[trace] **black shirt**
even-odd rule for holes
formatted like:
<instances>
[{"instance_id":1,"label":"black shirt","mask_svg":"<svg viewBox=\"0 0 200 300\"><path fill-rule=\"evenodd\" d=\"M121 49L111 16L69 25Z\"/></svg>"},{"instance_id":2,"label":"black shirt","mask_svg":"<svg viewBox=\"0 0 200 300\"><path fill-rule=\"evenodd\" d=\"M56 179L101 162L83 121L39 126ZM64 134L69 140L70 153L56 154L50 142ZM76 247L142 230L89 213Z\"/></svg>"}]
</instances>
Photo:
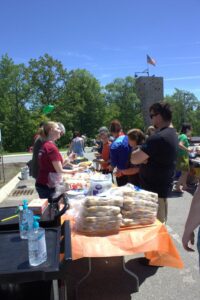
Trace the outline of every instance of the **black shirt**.
<instances>
[{"instance_id":1,"label":"black shirt","mask_svg":"<svg viewBox=\"0 0 200 300\"><path fill-rule=\"evenodd\" d=\"M171 188L172 183L175 170L177 153L178 147L178 138L175 129L166 127L158 131L147 139L146 143L141 146L141 150L149 156L147 164L141 164L140 169L140 184L143 189L157 193L159 197L163 198L167 197Z\"/></svg>"}]
</instances>

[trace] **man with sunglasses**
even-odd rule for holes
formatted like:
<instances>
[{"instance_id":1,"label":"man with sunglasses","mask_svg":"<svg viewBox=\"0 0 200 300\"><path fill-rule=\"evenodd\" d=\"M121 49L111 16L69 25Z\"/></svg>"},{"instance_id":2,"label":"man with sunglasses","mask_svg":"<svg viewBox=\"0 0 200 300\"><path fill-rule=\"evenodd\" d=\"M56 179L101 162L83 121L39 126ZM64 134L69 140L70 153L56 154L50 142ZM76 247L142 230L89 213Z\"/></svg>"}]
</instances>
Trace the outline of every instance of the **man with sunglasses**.
<instances>
[{"instance_id":1,"label":"man with sunglasses","mask_svg":"<svg viewBox=\"0 0 200 300\"><path fill-rule=\"evenodd\" d=\"M145 189L145 190L154 192L158 194L159 201L157 217L163 223L167 221L167 198L172 187L173 178L175 170L178 145L178 138L175 129L171 126L172 116L172 112L168 103L162 102L156 102L149 109L150 116L153 125L156 129L156 132L151 136L147 138L146 142L131 154L131 162L134 164L141 164L139 173L141 188Z\"/></svg>"}]
</instances>

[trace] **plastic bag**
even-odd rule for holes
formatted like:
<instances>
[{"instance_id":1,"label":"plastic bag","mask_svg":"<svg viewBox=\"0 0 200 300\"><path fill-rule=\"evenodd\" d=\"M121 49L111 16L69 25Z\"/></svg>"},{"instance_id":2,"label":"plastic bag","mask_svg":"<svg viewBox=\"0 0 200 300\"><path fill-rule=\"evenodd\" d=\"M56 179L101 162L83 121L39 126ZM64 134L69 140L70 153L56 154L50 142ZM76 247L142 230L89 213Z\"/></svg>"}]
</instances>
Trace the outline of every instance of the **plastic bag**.
<instances>
[{"instance_id":1,"label":"plastic bag","mask_svg":"<svg viewBox=\"0 0 200 300\"><path fill-rule=\"evenodd\" d=\"M58 185L63 183L63 178L61 173L51 172L48 175L48 187L50 188L54 188Z\"/></svg>"},{"instance_id":2,"label":"plastic bag","mask_svg":"<svg viewBox=\"0 0 200 300\"><path fill-rule=\"evenodd\" d=\"M51 172L50 172L48 176L48 186L51 188L55 188L55 192L53 193L52 198L56 198L60 196L62 194L66 192L69 188L67 184L63 180L62 174L61 173Z\"/></svg>"}]
</instances>

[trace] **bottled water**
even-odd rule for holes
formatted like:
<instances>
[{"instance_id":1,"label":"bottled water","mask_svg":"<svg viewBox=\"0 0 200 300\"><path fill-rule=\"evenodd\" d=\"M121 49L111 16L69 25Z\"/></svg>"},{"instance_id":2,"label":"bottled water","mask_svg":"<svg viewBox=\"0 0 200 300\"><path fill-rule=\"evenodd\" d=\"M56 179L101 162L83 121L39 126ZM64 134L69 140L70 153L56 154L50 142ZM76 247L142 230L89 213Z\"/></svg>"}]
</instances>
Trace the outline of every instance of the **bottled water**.
<instances>
[{"instance_id":1,"label":"bottled water","mask_svg":"<svg viewBox=\"0 0 200 300\"><path fill-rule=\"evenodd\" d=\"M45 231L44 229L39 227L39 224L37 220L40 218L36 216L34 216L33 229L29 232L28 237L28 246L29 260L29 264L32 266L37 266L41 264L47 260L46 242L45 237Z\"/></svg>"},{"instance_id":2,"label":"bottled water","mask_svg":"<svg viewBox=\"0 0 200 300\"><path fill-rule=\"evenodd\" d=\"M28 209L28 202L27 200L23 200L23 206L19 206L19 225L20 235L21 239L27 239L28 237L28 231L32 228L33 224L33 213L32 211Z\"/></svg>"}]
</instances>

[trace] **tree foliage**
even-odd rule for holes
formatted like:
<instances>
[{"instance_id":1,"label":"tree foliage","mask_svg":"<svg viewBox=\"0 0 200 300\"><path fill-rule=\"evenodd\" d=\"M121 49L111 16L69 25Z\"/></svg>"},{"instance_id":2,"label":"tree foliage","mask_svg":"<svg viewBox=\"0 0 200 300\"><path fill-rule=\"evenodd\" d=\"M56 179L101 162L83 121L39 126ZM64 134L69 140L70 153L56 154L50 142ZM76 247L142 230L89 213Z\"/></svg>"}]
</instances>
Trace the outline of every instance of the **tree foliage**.
<instances>
[{"instance_id":1,"label":"tree foliage","mask_svg":"<svg viewBox=\"0 0 200 300\"><path fill-rule=\"evenodd\" d=\"M101 126L105 111L105 105L104 96L101 92L101 88L99 83L89 72L85 70L78 69L68 73L66 86L65 88L63 104L63 110L70 112L69 119L69 125L71 130L77 130L90 136L94 136L96 132L97 128Z\"/></svg>"},{"instance_id":2,"label":"tree foliage","mask_svg":"<svg viewBox=\"0 0 200 300\"><path fill-rule=\"evenodd\" d=\"M64 146L69 143L74 131L77 130L91 138L96 136L99 127L104 126L108 126L113 119L119 119L122 124L124 131L134 128L144 129L144 125L141 108L141 103L136 94L135 85L135 79L130 76L123 78L117 78L103 88L96 78L85 69L79 69L68 71L64 68L61 62L46 54L36 59L31 59L26 67L24 64L15 64L13 60L7 55L2 56L0 60L0 126L2 130L3 146L6 151L26 151L33 143L33 137L37 131L38 125L43 121L52 120L62 122L66 128L66 135L58 141L58 146ZM166 96L164 99L171 103L173 111L173 123L179 132L183 122L187 121L191 123L193 127L193 131L195 135L200 135L200 128L199 124L200 114L200 104L196 97L191 93L186 91L175 89L173 96ZM55 109L46 115L43 112L43 107L50 104L54 105Z\"/></svg>"},{"instance_id":3,"label":"tree foliage","mask_svg":"<svg viewBox=\"0 0 200 300\"><path fill-rule=\"evenodd\" d=\"M110 117L110 121L115 118L119 119L121 122L125 131L129 130L128 129L136 127L143 128L144 124L143 123L143 119L141 111L141 103L136 94L135 85L135 78L128 76L129 77L115 79L112 83L108 84L105 88L106 92L106 102L109 108L108 110L109 114L111 111Z\"/></svg>"},{"instance_id":4,"label":"tree foliage","mask_svg":"<svg viewBox=\"0 0 200 300\"><path fill-rule=\"evenodd\" d=\"M175 89L175 93L171 96L167 96L166 95L165 100L171 104L173 113L173 124L177 131L180 131L182 124L186 122L192 124L193 130L193 134L196 135L200 135L199 121L200 109L200 104L198 100L193 93L188 92L183 90Z\"/></svg>"},{"instance_id":5,"label":"tree foliage","mask_svg":"<svg viewBox=\"0 0 200 300\"><path fill-rule=\"evenodd\" d=\"M0 99L1 103L0 108L0 114L5 145L7 150L11 151L14 150L23 151L21 150L27 149L27 147L30 142L30 136L29 136L31 129L31 120L29 112L26 107L26 100L29 93L25 76L25 66L22 64L18 65L14 65L13 61L6 56L3 56L0 65Z\"/></svg>"},{"instance_id":6,"label":"tree foliage","mask_svg":"<svg viewBox=\"0 0 200 300\"><path fill-rule=\"evenodd\" d=\"M30 104L34 107L39 107L50 104L56 104L62 93L66 78L67 71L63 68L62 63L57 60L53 59L52 57L47 54L46 53L43 57L39 57L39 59L32 59L29 61L29 65L26 72L28 83L29 81L29 86L31 93Z\"/></svg>"}]
</instances>

